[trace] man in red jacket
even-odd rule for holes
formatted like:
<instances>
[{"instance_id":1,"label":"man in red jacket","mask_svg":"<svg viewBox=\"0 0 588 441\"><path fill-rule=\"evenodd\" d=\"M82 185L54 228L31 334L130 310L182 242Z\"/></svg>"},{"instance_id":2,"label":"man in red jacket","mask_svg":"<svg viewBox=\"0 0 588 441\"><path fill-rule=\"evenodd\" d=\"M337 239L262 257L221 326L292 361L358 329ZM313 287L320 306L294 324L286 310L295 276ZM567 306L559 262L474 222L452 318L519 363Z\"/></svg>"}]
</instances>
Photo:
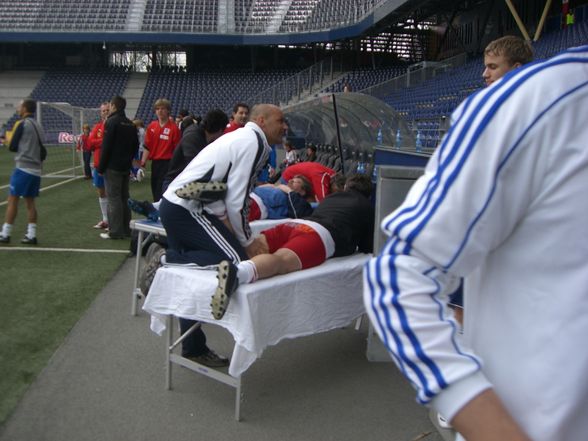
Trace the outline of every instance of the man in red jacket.
<instances>
[{"instance_id":1,"label":"man in red jacket","mask_svg":"<svg viewBox=\"0 0 588 441\"><path fill-rule=\"evenodd\" d=\"M156 202L160 200L162 195L163 182L168 170L170 161L174 151L180 140L181 136L180 130L173 119L170 118L171 110L171 104L169 100L161 98L154 103L154 109L158 119L150 123L146 129L144 143L145 150L141 162L141 167L144 167L148 159L152 161L151 176L151 186L153 201Z\"/></svg>"},{"instance_id":2,"label":"man in red jacket","mask_svg":"<svg viewBox=\"0 0 588 441\"><path fill-rule=\"evenodd\" d=\"M224 131L225 134L236 130L240 128L245 126L248 121L249 117L249 106L244 103L238 103L234 105L232 114L231 119Z\"/></svg>"},{"instance_id":3,"label":"man in red jacket","mask_svg":"<svg viewBox=\"0 0 588 441\"><path fill-rule=\"evenodd\" d=\"M93 227L97 229L108 229L108 201L106 195L104 178L99 174L97 170L100 160L100 155L104 133L104 123L109 114L110 108L109 102L103 102L100 107L100 112L101 120L92 129L88 137L88 143L93 153L94 158L93 163L94 167L92 171L93 180L93 184L97 190L102 219Z\"/></svg>"}]
</instances>

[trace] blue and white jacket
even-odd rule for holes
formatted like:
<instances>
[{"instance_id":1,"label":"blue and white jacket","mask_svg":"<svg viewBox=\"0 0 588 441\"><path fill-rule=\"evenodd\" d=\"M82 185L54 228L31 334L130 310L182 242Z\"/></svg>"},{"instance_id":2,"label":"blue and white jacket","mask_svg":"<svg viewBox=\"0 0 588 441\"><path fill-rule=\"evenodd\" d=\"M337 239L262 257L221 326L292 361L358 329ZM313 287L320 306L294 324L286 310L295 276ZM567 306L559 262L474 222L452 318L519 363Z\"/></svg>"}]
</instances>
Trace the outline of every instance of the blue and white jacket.
<instances>
[{"instance_id":1,"label":"blue and white jacket","mask_svg":"<svg viewBox=\"0 0 588 441\"><path fill-rule=\"evenodd\" d=\"M493 387L511 414L533 440L584 440L588 433L588 380L588 353L585 342L588 335L588 61L588 46L569 50L549 60L531 64L507 74L504 78L469 98L454 117L454 123L426 167L425 174L415 183L403 204L383 221L381 227L390 237L381 254L366 264L364 282L365 304L373 324L402 372L416 388L418 402L431 404L448 420L481 391ZM446 295L453 291L460 277L465 277L465 309L464 342L457 341L457 325L446 307Z\"/></svg>"}]
</instances>

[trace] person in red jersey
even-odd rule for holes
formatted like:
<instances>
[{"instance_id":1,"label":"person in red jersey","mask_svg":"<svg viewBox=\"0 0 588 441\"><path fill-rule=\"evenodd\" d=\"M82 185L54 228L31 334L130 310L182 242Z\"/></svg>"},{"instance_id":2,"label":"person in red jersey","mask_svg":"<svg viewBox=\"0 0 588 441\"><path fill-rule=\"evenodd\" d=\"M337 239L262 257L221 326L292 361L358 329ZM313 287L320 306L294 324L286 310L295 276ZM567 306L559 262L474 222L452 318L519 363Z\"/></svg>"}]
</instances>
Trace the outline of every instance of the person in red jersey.
<instances>
[{"instance_id":1,"label":"person in red jersey","mask_svg":"<svg viewBox=\"0 0 588 441\"><path fill-rule=\"evenodd\" d=\"M180 140L181 136L180 130L174 120L170 117L171 111L171 103L166 99L160 98L154 104L154 108L157 118L157 120L150 123L146 130L144 142L145 151L144 151L141 162L141 167L144 167L147 160L151 160L152 164L151 173L151 188L154 203L160 200L162 195L163 181L168 170L170 161L174 151Z\"/></svg>"}]
</instances>

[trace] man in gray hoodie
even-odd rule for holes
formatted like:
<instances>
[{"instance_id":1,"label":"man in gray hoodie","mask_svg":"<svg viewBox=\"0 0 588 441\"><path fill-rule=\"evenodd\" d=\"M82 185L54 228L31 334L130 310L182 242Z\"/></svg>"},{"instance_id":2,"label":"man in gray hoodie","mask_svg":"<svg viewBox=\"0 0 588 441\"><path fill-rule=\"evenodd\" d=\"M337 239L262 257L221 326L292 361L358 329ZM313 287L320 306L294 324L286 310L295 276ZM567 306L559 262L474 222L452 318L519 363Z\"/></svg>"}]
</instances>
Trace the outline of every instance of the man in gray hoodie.
<instances>
[{"instance_id":1,"label":"man in gray hoodie","mask_svg":"<svg viewBox=\"0 0 588 441\"><path fill-rule=\"evenodd\" d=\"M26 99L21 102L19 109L20 120L14 125L12 138L9 143L9 150L16 152L15 159L16 166L10 180L10 187L5 218L0 235L0 243L9 243L13 226L18 210L18 204L21 197L25 199L28 215L28 224L27 231L20 243L33 245L37 244L36 230L37 224L37 212L35 204L35 199L39 194L42 166L41 150L45 148L42 147L43 131L41 126L33 117L36 107L36 100Z\"/></svg>"}]
</instances>

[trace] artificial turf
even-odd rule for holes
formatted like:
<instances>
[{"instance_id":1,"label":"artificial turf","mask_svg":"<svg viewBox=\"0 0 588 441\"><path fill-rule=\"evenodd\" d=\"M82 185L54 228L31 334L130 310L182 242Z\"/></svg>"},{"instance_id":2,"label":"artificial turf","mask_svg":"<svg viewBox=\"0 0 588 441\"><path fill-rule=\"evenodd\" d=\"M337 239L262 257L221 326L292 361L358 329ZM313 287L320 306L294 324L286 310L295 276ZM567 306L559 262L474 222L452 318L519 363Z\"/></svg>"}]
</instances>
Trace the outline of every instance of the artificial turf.
<instances>
[{"instance_id":1,"label":"artificial turf","mask_svg":"<svg viewBox=\"0 0 588 441\"><path fill-rule=\"evenodd\" d=\"M40 187L61 184L41 192L36 204L39 215L37 233L39 244L29 250L21 250L20 240L26 232L26 209L22 200L12 235L12 244L0 244L0 425L7 419L22 396L68 333L127 257L129 240L104 240L99 237L99 231L91 227L101 218L96 192L90 181L79 179L69 180L44 178ZM14 165L12 154L0 147L0 202L5 201L8 193L7 186ZM131 197L150 200L149 179L142 182L131 184ZM0 222L3 222L6 207L4 203L0 207ZM72 249L72 251L42 251L38 248ZM121 253L105 253L100 250L117 250ZM96 250L91 252L81 252L75 250Z\"/></svg>"}]
</instances>

